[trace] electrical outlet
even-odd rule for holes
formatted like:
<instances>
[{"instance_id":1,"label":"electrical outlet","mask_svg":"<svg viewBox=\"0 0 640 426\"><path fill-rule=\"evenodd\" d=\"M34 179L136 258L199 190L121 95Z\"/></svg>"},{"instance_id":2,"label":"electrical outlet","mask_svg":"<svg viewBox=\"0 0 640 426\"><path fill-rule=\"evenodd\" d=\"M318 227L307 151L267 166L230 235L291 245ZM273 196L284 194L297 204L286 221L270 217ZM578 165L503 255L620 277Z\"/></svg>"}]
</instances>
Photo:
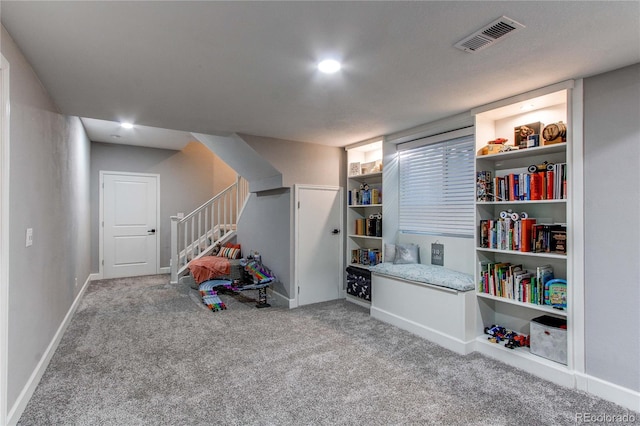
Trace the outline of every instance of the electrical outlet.
<instances>
[{"instance_id":1,"label":"electrical outlet","mask_svg":"<svg viewBox=\"0 0 640 426\"><path fill-rule=\"evenodd\" d=\"M32 246L33 244L33 229L31 228L27 228L26 231L26 247Z\"/></svg>"},{"instance_id":2,"label":"electrical outlet","mask_svg":"<svg viewBox=\"0 0 640 426\"><path fill-rule=\"evenodd\" d=\"M79 278L75 277L75 287L79 286L78 285L78 279Z\"/></svg>"}]
</instances>

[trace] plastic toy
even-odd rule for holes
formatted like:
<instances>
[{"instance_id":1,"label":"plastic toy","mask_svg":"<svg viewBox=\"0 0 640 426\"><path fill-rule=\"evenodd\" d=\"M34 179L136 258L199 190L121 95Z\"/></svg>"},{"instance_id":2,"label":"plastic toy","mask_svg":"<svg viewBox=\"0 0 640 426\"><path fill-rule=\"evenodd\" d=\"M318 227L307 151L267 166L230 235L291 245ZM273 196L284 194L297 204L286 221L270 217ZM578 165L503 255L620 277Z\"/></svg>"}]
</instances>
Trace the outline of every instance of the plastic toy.
<instances>
[{"instance_id":1,"label":"plastic toy","mask_svg":"<svg viewBox=\"0 0 640 426\"><path fill-rule=\"evenodd\" d=\"M552 171L554 166L554 164L546 161L544 163L531 165L527 168L529 173L533 173L545 171Z\"/></svg>"},{"instance_id":2,"label":"plastic toy","mask_svg":"<svg viewBox=\"0 0 640 426\"><path fill-rule=\"evenodd\" d=\"M484 332L489 335L488 340L493 343L499 343L505 340L505 347L512 349L516 349L514 348L529 346L529 336L521 335L511 330L508 330L501 326L496 325L492 325L489 327L485 327Z\"/></svg>"}]
</instances>

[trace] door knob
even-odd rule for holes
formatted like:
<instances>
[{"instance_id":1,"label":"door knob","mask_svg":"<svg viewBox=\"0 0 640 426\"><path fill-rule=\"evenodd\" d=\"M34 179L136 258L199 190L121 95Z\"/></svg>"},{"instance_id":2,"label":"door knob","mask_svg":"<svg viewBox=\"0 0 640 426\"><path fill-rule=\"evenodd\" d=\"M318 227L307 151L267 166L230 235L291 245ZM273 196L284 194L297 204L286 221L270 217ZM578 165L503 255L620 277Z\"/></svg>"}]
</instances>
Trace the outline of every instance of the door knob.
<instances>
[{"instance_id":1,"label":"door knob","mask_svg":"<svg viewBox=\"0 0 640 426\"><path fill-rule=\"evenodd\" d=\"M339 234L340 232L340 230L338 229L333 229L332 234Z\"/></svg>"},{"instance_id":2,"label":"door knob","mask_svg":"<svg viewBox=\"0 0 640 426\"><path fill-rule=\"evenodd\" d=\"M154 229L149 230L147 231L149 235L155 234L156 232L156 230Z\"/></svg>"}]
</instances>

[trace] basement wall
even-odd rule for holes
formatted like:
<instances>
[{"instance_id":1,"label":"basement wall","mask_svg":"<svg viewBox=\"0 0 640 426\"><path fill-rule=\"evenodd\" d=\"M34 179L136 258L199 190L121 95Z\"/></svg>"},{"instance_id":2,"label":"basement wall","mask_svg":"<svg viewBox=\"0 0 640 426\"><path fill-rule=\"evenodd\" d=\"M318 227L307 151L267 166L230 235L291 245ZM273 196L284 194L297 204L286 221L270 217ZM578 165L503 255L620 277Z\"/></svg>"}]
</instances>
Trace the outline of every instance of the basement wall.
<instances>
[{"instance_id":1,"label":"basement wall","mask_svg":"<svg viewBox=\"0 0 640 426\"><path fill-rule=\"evenodd\" d=\"M10 415L20 409L17 405L26 404L29 383L35 376L37 366L46 356L46 351L78 294L90 275L89 182L90 143L79 118L61 115L30 65L6 30L2 26L1 51L10 64L10 223L8 366L7 406ZM26 228L33 228L33 246L25 247Z\"/></svg>"},{"instance_id":2,"label":"basement wall","mask_svg":"<svg viewBox=\"0 0 640 426\"><path fill-rule=\"evenodd\" d=\"M632 66L584 79L584 225L585 251L584 255L585 273L585 330L586 374L638 392L640 391L640 265L640 185L640 63Z\"/></svg>"}]
</instances>

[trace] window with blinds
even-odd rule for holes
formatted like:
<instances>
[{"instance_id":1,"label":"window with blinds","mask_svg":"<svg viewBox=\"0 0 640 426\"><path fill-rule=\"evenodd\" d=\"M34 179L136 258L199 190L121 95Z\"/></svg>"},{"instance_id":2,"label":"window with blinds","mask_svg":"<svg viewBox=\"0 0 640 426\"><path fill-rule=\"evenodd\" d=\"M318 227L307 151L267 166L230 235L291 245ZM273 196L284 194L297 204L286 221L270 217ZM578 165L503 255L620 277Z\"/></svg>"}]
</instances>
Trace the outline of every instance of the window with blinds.
<instances>
[{"instance_id":1,"label":"window with blinds","mask_svg":"<svg viewBox=\"0 0 640 426\"><path fill-rule=\"evenodd\" d=\"M474 197L475 185L474 170L475 144L473 135L467 135L434 143L421 145L414 140L409 148L398 147L399 163L399 228L401 232L472 238L474 234Z\"/></svg>"}]
</instances>

